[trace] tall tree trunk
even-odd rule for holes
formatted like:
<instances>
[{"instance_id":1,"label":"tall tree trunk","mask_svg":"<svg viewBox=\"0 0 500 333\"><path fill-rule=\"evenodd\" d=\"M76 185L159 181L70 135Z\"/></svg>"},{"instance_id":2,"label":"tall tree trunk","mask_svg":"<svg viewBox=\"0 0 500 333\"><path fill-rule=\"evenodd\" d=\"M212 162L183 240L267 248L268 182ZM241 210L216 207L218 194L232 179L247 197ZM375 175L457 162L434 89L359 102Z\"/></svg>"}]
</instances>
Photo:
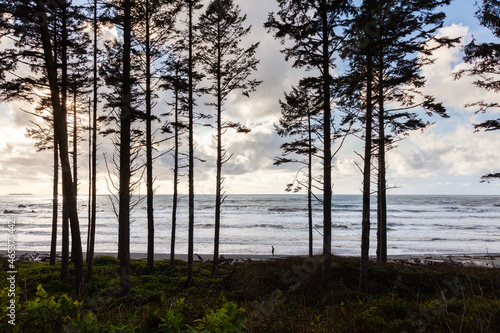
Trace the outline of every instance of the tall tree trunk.
<instances>
[{"instance_id":1,"label":"tall tree trunk","mask_svg":"<svg viewBox=\"0 0 500 333\"><path fill-rule=\"evenodd\" d=\"M61 52L62 64L61 87L61 105L63 114L67 121L67 100L68 80L68 76L67 69L68 71L67 58L67 31L66 8L66 0L62 6L62 31ZM61 275L64 280L67 280L69 276L69 260L70 256L69 243L69 218L67 209L68 209L66 200L67 194L63 187L63 227L62 229L63 233L62 237L63 255L63 262ZM75 195L75 201L76 199L76 193ZM73 187L72 191L74 191Z\"/></svg>"},{"instance_id":2,"label":"tall tree trunk","mask_svg":"<svg viewBox=\"0 0 500 333\"><path fill-rule=\"evenodd\" d=\"M218 264L220 235L220 219L222 199L222 179L221 175L222 167L222 109L221 84L221 48L220 39L218 39L217 48L217 125L217 148L216 171L216 191L215 214L215 224L214 247L213 263L212 276L215 276ZM217 23L217 36L220 37L220 17Z\"/></svg>"},{"instance_id":3,"label":"tall tree trunk","mask_svg":"<svg viewBox=\"0 0 500 333\"><path fill-rule=\"evenodd\" d=\"M147 272L152 272L154 268L154 218L153 195L153 170L152 147L152 139L151 116L152 109L151 100L151 61L150 38L150 17L149 0L146 0L145 7L146 5L146 87L146 152L147 202L148 237Z\"/></svg>"},{"instance_id":4,"label":"tall tree trunk","mask_svg":"<svg viewBox=\"0 0 500 333\"><path fill-rule=\"evenodd\" d=\"M88 105L88 205L87 203L88 211L88 216L87 218L88 222L87 231L87 239L86 256L87 266L90 258L90 253L89 248L90 250L91 226L91 204L92 182L92 164L91 166L92 158L92 122L91 103L91 99L89 96ZM87 270L87 276L91 275ZM91 280L88 277L87 280Z\"/></svg>"},{"instance_id":5,"label":"tall tree trunk","mask_svg":"<svg viewBox=\"0 0 500 333\"><path fill-rule=\"evenodd\" d=\"M54 136L53 167L54 168L53 183L53 189L52 222L51 244L50 261L50 265L55 265L56 257L57 234L58 214L58 193L59 177L58 148L57 141L55 135Z\"/></svg>"},{"instance_id":6,"label":"tall tree trunk","mask_svg":"<svg viewBox=\"0 0 500 333\"><path fill-rule=\"evenodd\" d=\"M321 7L322 24L323 28L322 34L323 62L323 110L324 114L323 121L324 143L324 152L323 179L324 183L323 208L323 251L322 274L323 281L326 283L330 277L331 255L331 245L332 241L331 237L332 215L332 198L331 157L331 116L330 93L330 73L329 50L329 37L328 24L327 1L323 0Z\"/></svg>"},{"instance_id":7,"label":"tall tree trunk","mask_svg":"<svg viewBox=\"0 0 500 333\"><path fill-rule=\"evenodd\" d=\"M118 255L120 263L120 295L125 296L129 294L131 286L130 247L130 201L131 155L130 151L131 147L131 139L130 135L131 125L131 59L130 55L131 51L131 0L124 0L123 14L124 12L123 31L123 75L121 103L120 128L120 143L119 172L120 176L119 185L119 205L118 222L119 226L118 249Z\"/></svg>"},{"instance_id":8,"label":"tall tree trunk","mask_svg":"<svg viewBox=\"0 0 500 333\"><path fill-rule=\"evenodd\" d=\"M73 119L73 175L74 189L75 195L77 198L78 192L78 176L77 172L78 168L78 148L77 121L77 94L76 81L75 83L75 89L73 92L73 109L74 107L73 114L74 118Z\"/></svg>"},{"instance_id":9,"label":"tall tree trunk","mask_svg":"<svg viewBox=\"0 0 500 333\"><path fill-rule=\"evenodd\" d=\"M193 266L194 244L194 153L193 130L194 121L193 117L193 35L193 0L189 0L188 8L189 7L188 15L189 23L189 34L188 41L189 45L188 66L188 119L188 141L189 151L188 162L189 204L188 239L188 270L187 283L191 283L193 279Z\"/></svg>"},{"instance_id":10,"label":"tall tree trunk","mask_svg":"<svg viewBox=\"0 0 500 333\"><path fill-rule=\"evenodd\" d=\"M175 117L174 140L175 140L174 147L174 177L173 181L174 183L172 203L172 218L171 239L170 262L170 266L173 268L175 265L175 247L176 227L176 223L178 195L178 173L179 165L178 167L179 151L179 111L179 90L176 84L175 89Z\"/></svg>"},{"instance_id":11,"label":"tall tree trunk","mask_svg":"<svg viewBox=\"0 0 500 333\"><path fill-rule=\"evenodd\" d=\"M69 159L67 135L67 122L62 110L57 77L57 71L52 52L52 48L47 23L46 9L43 0L37 0L39 16L40 32L42 41L46 68L50 89L51 99L54 115L54 129L60 152L60 160L62 168L62 174L63 192L66 197L67 209L70 220L72 232L72 239L74 246L73 260L75 265L75 280L77 293L82 294L84 287L83 264L82 251L78 218L76 197L73 191L73 184Z\"/></svg>"},{"instance_id":12,"label":"tall tree trunk","mask_svg":"<svg viewBox=\"0 0 500 333\"><path fill-rule=\"evenodd\" d=\"M359 288L361 292L366 292L368 289L368 266L370 247L370 194L372 147L372 119L373 111L372 96L373 66L373 61L371 51L368 51L368 54L366 58L367 68L366 91L366 114L365 137L365 150L363 174L363 210L361 224L361 262L359 284Z\"/></svg>"},{"instance_id":13,"label":"tall tree trunk","mask_svg":"<svg viewBox=\"0 0 500 333\"><path fill-rule=\"evenodd\" d=\"M379 112L378 116L379 128L378 157L378 173L377 206L378 206L377 213L377 261L385 263L387 260L387 220L386 181L385 137L384 89L383 84L384 80L383 71L383 56L379 57L378 100Z\"/></svg>"},{"instance_id":14,"label":"tall tree trunk","mask_svg":"<svg viewBox=\"0 0 500 333\"><path fill-rule=\"evenodd\" d=\"M373 68L372 44L371 41L367 47L366 64L367 73L366 80L366 114L365 137L364 165L363 174L363 188L362 211L362 224L361 247L361 253L360 276L359 287L361 292L366 292L368 288L368 274L370 230L370 206L371 170L372 144L372 127L373 107L372 98Z\"/></svg>"},{"instance_id":15,"label":"tall tree trunk","mask_svg":"<svg viewBox=\"0 0 500 333\"><path fill-rule=\"evenodd\" d=\"M63 203L62 212L62 247L61 270L61 280L67 281L69 277L69 256L70 258L69 249L69 224L68 209L67 205L68 205L66 197L69 195L66 192L64 186L62 189L62 205Z\"/></svg>"},{"instance_id":16,"label":"tall tree trunk","mask_svg":"<svg viewBox=\"0 0 500 333\"><path fill-rule=\"evenodd\" d=\"M61 192L62 196L62 219L61 223L62 227L61 236L61 269L60 276L62 280L67 280L69 276L69 232L67 210L66 196L64 192L64 185ZM55 17L54 22L54 43L53 47L54 53L53 59L57 76L58 56L58 47L59 49L58 40L58 26L57 17ZM61 111L65 118L65 122L67 122L66 114L64 109L61 105Z\"/></svg>"},{"instance_id":17,"label":"tall tree trunk","mask_svg":"<svg viewBox=\"0 0 500 333\"><path fill-rule=\"evenodd\" d=\"M311 119L311 115L309 111L308 116L308 144L309 148L308 157L308 191L307 189L308 195L308 214L309 236L309 257L313 257L313 227L312 204L312 136Z\"/></svg>"},{"instance_id":18,"label":"tall tree trunk","mask_svg":"<svg viewBox=\"0 0 500 333\"><path fill-rule=\"evenodd\" d=\"M96 198L97 190L96 186L97 152L97 106L98 100L97 77L97 30L98 26L97 9L97 0L94 0L94 17L93 28L94 32L93 51L93 106L92 129L92 188L91 192L92 198L91 209L89 250L87 262L88 268L87 273L89 281L92 278L94 254L95 235L96 225Z\"/></svg>"}]
</instances>

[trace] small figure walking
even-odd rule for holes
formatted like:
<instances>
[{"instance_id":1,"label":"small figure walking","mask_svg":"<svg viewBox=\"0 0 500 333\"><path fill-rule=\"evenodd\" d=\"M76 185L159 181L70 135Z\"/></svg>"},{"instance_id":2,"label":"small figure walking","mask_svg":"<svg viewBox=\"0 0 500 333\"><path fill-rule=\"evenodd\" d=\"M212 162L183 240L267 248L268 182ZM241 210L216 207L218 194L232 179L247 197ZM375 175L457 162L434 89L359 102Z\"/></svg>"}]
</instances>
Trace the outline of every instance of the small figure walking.
<instances>
[{"instance_id":1,"label":"small figure walking","mask_svg":"<svg viewBox=\"0 0 500 333\"><path fill-rule=\"evenodd\" d=\"M272 254L274 257L274 253L275 251L274 246L272 246Z\"/></svg>"}]
</instances>

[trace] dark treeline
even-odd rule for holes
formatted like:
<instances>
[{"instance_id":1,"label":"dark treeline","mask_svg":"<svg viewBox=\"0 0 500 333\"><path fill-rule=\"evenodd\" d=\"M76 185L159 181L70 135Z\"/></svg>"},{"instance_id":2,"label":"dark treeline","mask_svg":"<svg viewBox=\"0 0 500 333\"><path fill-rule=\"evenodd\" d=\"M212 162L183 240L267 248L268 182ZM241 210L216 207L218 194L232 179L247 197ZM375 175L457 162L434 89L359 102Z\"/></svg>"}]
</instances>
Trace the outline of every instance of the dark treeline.
<instances>
[{"instance_id":1,"label":"dark treeline","mask_svg":"<svg viewBox=\"0 0 500 333\"><path fill-rule=\"evenodd\" d=\"M118 256L120 264L121 295L128 295L131 287L130 247L130 213L137 203L132 195L145 182L148 224L147 270L154 271L154 221L155 161L164 154L171 154L174 160L171 244L171 264L174 264L178 186L186 168L189 193L189 215L187 282L193 281L194 192L194 165L203 162L196 158L194 135L198 126L212 126L216 133L216 189L213 276L218 270L220 215L225 198L223 168L233 155L225 149L223 138L228 129L247 134L251 129L224 116L225 107L229 94L239 93L249 97L261 82L253 76L259 62L255 55L260 43L241 43L253 37L245 15L233 0L112 0L90 1L50 0L1 2L0 36L11 43L0 51L0 86L3 101L24 100L36 105L30 113L41 119L28 133L39 150L52 149L54 154L53 221L51 244L51 264L55 262L58 225L62 225L63 262L61 278L68 278L69 251L75 267L76 290L84 291L84 266L77 208L79 142L88 130L89 164L89 218L87 252L87 279L92 279L95 238L98 150L98 141L109 136L116 150L101 161L108 169L113 205L118 221ZM439 48L453 46L460 40L436 36L446 17L442 10L452 1L368 0L356 2L345 0L277 0L279 11L270 14L264 25L283 46L282 52L293 67L307 69L307 74L280 102L282 114L276 129L278 135L288 138L274 164L297 163L301 166L287 191L307 191L309 212L309 255L312 256L312 200L319 200L323 206L323 236L322 275L325 280L330 278L332 231L332 161L347 137L353 135L363 140L365 148L362 154L363 198L361 244L360 291L367 289L370 228L370 204L372 192L377 193L377 261L387 262L387 152L410 132L431 125L424 117L434 114L447 118L445 107L434 97L420 93L426 79L421 74L422 67L433 62L433 52ZM457 74L479 76L476 86L498 92L498 44L473 42L465 47L465 60L473 64L474 68ZM477 13L480 23L499 35L499 2L485 0ZM63 217L57 216L59 173L62 173ZM476 124L476 130L499 130L499 119ZM197 112L196 99L204 96L209 115ZM479 113L499 106L496 102L478 101ZM103 28L117 32L115 37L104 40ZM335 63L345 64L343 73L336 76ZM499 178L498 173L490 173L484 179ZM160 94L168 99L159 101Z\"/></svg>"}]
</instances>

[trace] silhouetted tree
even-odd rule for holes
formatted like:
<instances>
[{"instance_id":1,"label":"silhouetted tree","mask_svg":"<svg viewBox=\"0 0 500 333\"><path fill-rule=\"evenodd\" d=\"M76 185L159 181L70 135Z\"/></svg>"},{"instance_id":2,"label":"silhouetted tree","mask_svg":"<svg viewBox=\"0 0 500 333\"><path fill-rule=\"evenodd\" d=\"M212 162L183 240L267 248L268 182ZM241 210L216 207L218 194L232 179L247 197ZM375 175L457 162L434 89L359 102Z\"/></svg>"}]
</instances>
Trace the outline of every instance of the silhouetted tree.
<instances>
[{"instance_id":1,"label":"silhouetted tree","mask_svg":"<svg viewBox=\"0 0 500 333\"><path fill-rule=\"evenodd\" d=\"M232 128L241 133L246 133L251 131L238 123L223 119L224 104L229 94L235 90L240 90L242 94L246 96L258 86L260 82L248 78L259 62L254 56L259 43L252 44L247 48L240 48L241 39L250 33L250 27L244 29L243 24L246 19L246 15L241 16L239 7L231 0L212 0L208 5L206 11L200 18L197 28L200 40L197 46L199 50L199 57L207 77L212 82L206 89L216 98L216 102L207 104L216 108L217 149L216 170L215 234L214 239L214 253L212 274L215 274L218 264L220 233L220 219L221 207L226 197L223 188L222 166L230 159L232 155L227 156L227 152L224 148L222 142L222 136L228 129Z\"/></svg>"},{"instance_id":2,"label":"silhouetted tree","mask_svg":"<svg viewBox=\"0 0 500 333\"><path fill-rule=\"evenodd\" d=\"M285 101L280 101L281 109L281 115L279 123L276 127L277 133L282 137L290 137L294 139L281 145L282 153L281 157L276 158L274 164L279 165L286 163L298 163L302 165L297 174L293 182L287 185L286 191L298 192L305 186L307 190L309 246L309 256L313 257L313 214L312 210L313 190L314 185L313 168L313 157L317 154L318 150L315 145L318 138L316 133L321 129L317 117L321 110L321 96L317 96L314 89L307 86L307 82L304 79L297 88L293 87L291 92L285 95ZM300 158L294 156L305 156L305 158ZM304 181L301 176L306 177Z\"/></svg>"},{"instance_id":3,"label":"silhouetted tree","mask_svg":"<svg viewBox=\"0 0 500 333\"><path fill-rule=\"evenodd\" d=\"M162 76L164 88L173 92L173 102L169 103L172 107L172 111L164 115L173 116L173 121L167 121L161 130L165 133L171 133L173 129L174 142L173 157L174 161L173 172L173 185L172 208L171 231L170 258L170 266L175 267L175 247L177 219L177 211L179 198L178 191L178 185L180 181L180 171L181 167L180 163L182 155L180 149L182 142L182 136L185 134L188 127L185 120L187 118L188 104L187 96L188 88L187 65L186 59L181 58L176 50L173 56L165 62L165 67L166 74ZM183 45L177 45L182 49Z\"/></svg>"},{"instance_id":4,"label":"silhouetted tree","mask_svg":"<svg viewBox=\"0 0 500 333\"><path fill-rule=\"evenodd\" d=\"M369 253L370 225L371 184L372 168L373 139L374 87L374 60L373 56L376 47L373 38L377 30L377 22L373 16L376 5L376 0L365 0L353 16L350 25L350 34L344 42L345 46L341 56L346 59L349 66L344 74L336 80L336 94L338 107L345 112L344 122L349 122L357 119L364 127L364 155L358 154L363 160L363 167L359 167L363 175L361 237L361 254L359 288L363 292L367 292Z\"/></svg>"},{"instance_id":5,"label":"silhouetted tree","mask_svg":"<svg viewBox=\"0 0 500 333\"><path fill-rule=\"evenodd\" d=\"M331 92L330 88L332 83L331 70L334 66L333 61L334 54L338 52L343 35L341 29L344 24L344 20L351 7L349 0L312 0L307 2L295 0L277 0L280 9L277 15L279 19L278 21L271 12L265 25L270 31L274 31L275 38L282 40L289 39L293 42L293 46L285 47L283 51L286 60L295 59L293 66L316 70L322 83L323 111L322 129L323 145L323 251L322 273L324 281L328 280L330 274L331 252L332 200L332 183L331 172L332 154L331 150L332 136L331 125L332 121L331 108Z\"/></svg>"},{"instance_id":6,"label":"silhouetted tree","mask_svg":"<svg viewBox=\"0 0 500 333\"><path fill-rule=\"evenodd\" d=\"M119 193L114 196L113 206L118 219L118 256L120 264L120 295L124 296L129 294L131 286L130 245L130 214L133 207L131 197L133 192L137 189L138 181L132 178L140 168L134 164L139 153L140 139L142 132L132 127L133 121L138 119L139 115L137 108L137 75L132 76L132 71L137 68L132 64L132 0L110 1L105 4L104 21L113 23L121 32L121 40L110 41L107 45L107 61L102 64L100 73L108 87L112 88L111 92L105 94L107 101L107 107L112 111L108 117L100 117L108 123L115 122L117 127L106 130L103 134L115 134L113 142L118 152L117 158L113 157L112 161L117 169L118 182L112 184Z\"/></svg>"},{"instance_id":7,"label":"silhouetted tree","mask_svg":"<svg viewBox=\"0 0 500 333\"><path fill-rule=\"evenodd\" d=\"M83 290L84 286L83 265L83 260L78 217L76 196L74 192L74 187L70 169L67 134L67 123L59 95L59 89L57 75L57 70L52 53L53 49L47 24L47 11L44 3L41 0L37 2L36 13L39 15L37 24L39 25L40 36L43 47L44 61L50 88L52 105L54 113L54 129L60 151L60 157L62 169L63 194L66 200L69 218L71 226L72 244L72 257L75 267L75 275L76 289L80 294Z\"/></svg>"},{"instance_id":8,"label":"silhouetted tree","mask_svg":"<svg viewBox=\"0 0 500 333\"><path fill-rule=\"evenodd\" d=\"M194 39L193 26L194 11L200 9L202 6L200 0L187 0L187 32L188 36L187 41L188 57L187 55L188 69L188 184L188 207L188 263L187 284L191 283L193 279L194 237L194 131L194 115L193 108L194 110L195 74L194 68L195 64L193 50Z\"/></svg>"},{"instance_id":9,"label":"silhouetted tree","mask_svg":"<svg viewBox=\"0 0 500 333\"><path fill-rule=\"evenodd\" d=\"M64 112L60 94L64 75L59 76L56 56L61 56L61 60L68 59L68 55L58 51L58 39L65 40L59 33L65 33L61 23L61 30L50 28L62 18L61 22L65 23L64 14L68 8L72 8L68 2L54 3L48 9L43 1L33 2L19 1L3 4L4 13L9 13L10 19L4 32L11 37L15 44L14 48L3 50L1 77L2 81L2 88L9 92L2 97L6 100L15 99L25 99L32 102L39 97L36 93L29 96L29 92L42 88L49 88L50 94L50 106L53 112L54 137L57 142L63 177L63 198L67 203L67 211L70 222L73 248L73 261L75 265L75 277L77 291L81 292L84 286L83 271L83 261L75 192L69 160L67 122ZM6 73L14 73L20 64L29 64L31 71L35 76L15 74L13 80L6 80ZM62 70L66 70L63 65Z\"/></svg>"},{"instance_id":10,"label":"silhouetted tree","mask_svg":"<svg viewBox=\"0 0 500 333\"><path fill-rule=\"evenodd\" d=\"M87 279L90 280L92 278L94 257L95 238L96 224L97 200L97 130L98 92L98 31L99 27L98 6L98 1L94 0L92 8L92 30L93 34L92 53L92 117L89 111L89 119L92 119L92 123L91 152L90 151L91 159L89 165L91 170L90 183L90 189L89 194L91 198L87 246Z\"/></svg>"},{"instance_id":11,"label":"silhouetted tree","mask_svg":"<svg viewBox=\"0 0 500 333\"><path fill-rule=\"evenodd\" d=\"M411 1L402 0L400 1L385 1L377 3L373 17L377 31L373 36L374 48L374 91L377 102L377 113L376 117L378 124L377 130L378 138L374 141L377 145L377 198L378 226L377 259L382 262L387 262L387 237L386 168L386 150L391 148L401 135L406 135L410 131L424 128L431 123L422 120L418 112L413 110L421 109L428 115L437 114L443 117L447 117L446 112L441 103L437 103L433 96L425 95L418 90L425 85L425 79L421 74L422 67L433 62L432 52L441 47L453 45L458 40L445 37L435 37L437 30L443 26L445 14L435 10L444 5L448 5L450 1L428 1L424 3L415 3Z\"/></svg>"}]
</instances>

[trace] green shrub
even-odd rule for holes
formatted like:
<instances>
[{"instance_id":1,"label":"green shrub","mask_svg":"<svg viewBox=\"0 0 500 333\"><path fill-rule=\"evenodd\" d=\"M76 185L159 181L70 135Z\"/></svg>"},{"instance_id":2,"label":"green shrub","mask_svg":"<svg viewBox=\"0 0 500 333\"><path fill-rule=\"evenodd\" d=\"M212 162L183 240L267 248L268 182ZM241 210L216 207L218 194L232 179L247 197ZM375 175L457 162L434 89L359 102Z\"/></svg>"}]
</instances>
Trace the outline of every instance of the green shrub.
<instances>
[{"instance_id":1,"label":"green shrub","mask_svg":"<svg viewBox=\"0 0 500 333\"><path fill-rule=\"evenodd\" d=\"M78 301L74 301L65 294L57 298L53 296L49 296L40 284L37 288L36 299L25 302L17 314L18 318L18 325L15 327L25 332L57 332L62 331L63 325L70 321L77 316L81 303Z\"/></svg>"}]
</instances>

